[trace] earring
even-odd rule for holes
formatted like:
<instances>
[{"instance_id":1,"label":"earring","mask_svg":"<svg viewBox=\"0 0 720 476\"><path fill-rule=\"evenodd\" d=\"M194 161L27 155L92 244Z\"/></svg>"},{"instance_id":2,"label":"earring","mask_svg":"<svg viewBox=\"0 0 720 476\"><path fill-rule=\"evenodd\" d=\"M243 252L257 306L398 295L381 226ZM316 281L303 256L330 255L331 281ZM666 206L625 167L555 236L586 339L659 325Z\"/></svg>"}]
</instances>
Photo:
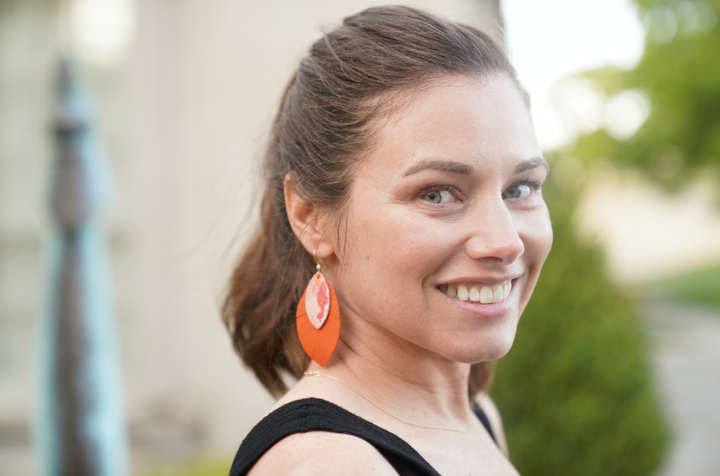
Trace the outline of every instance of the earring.
<instances>
[{"instance_id":1,"label":"earring","mask_svg":"<svg viewBox=\"0 0 720 476\"><path fill-rule=\"evenodd\" d=\"M299 302L296 315L297 321L297 331L303 348L309 357L324 367L329 360L337 345L339 339L341 323L337 299L333 288L321 273L322 266L318 263L314 250L313 255L317 271L308 284Z\"/></svg>"}]
</instances>

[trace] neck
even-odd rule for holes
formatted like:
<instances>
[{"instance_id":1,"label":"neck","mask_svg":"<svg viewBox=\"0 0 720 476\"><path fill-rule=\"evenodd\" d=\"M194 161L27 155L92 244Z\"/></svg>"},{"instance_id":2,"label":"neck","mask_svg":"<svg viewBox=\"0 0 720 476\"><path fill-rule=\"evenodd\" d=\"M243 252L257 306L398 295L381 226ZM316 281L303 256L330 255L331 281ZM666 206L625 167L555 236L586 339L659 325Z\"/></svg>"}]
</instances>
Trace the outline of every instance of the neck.
<instances>
[{"instance_id":1,"label":"neck","mask_svg":"<svg viewBox=\"0 0 720 476\"><path fill-rule=\"evenodd\" d=\"M364 339L356 331L345 334L356 338L341 339L334 355L327 367L323 368L313 362L308 370L331 376L340 379L364 397L393 414L404 418L417 420L420 415L431 421L416 421L421 425L452 427L462 427L473 420L468 395L468 380L470 365L453 362L403 342L395 342L391 339ZM370 341L375 345L364 345Z\"/></svg>"}]
</instances>

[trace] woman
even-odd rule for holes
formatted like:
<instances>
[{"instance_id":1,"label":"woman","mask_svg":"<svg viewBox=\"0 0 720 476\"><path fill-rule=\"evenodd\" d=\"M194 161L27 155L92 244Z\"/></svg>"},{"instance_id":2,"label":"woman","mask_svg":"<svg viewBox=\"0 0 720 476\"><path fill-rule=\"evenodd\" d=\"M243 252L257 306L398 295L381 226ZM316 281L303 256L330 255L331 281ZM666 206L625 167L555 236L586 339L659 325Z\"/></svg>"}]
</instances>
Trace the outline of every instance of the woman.
<instances>
[{"instance_id":1,"label":"woman","mask_svg":"<svg viewBox=\"0 0 720 476\"><path fill-rule=\"evenodd\" d=\"M485 34L408 7L375 7L345 19L342 24L315 43L288 85L276 117L264 162L267 182L261 208L261 225L234 271L223 315L240 356L270 391L283 397L242 443L230 474L517 474L496 443L478 402L491 409L482 391L489 377L488 363L503 356L511 347L521 312L527 304L552 242L550 219L540 191L548 170L534 134L526 97L504 52ZM286 394L285 378L300 379Z\"/></svg>"}]
</instances>

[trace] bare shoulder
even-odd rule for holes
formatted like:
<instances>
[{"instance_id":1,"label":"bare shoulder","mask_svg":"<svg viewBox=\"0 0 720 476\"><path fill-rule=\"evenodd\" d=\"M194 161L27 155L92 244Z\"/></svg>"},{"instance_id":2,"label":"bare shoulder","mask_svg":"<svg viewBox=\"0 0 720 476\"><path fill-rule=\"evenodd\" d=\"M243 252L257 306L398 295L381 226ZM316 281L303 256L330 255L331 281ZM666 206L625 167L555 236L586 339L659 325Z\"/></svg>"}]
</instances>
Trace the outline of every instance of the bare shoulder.
<instances>
[{"instance_id":1,"label":"bare shoulder","mask_svg":"<svg viewBox=\"0 0 720 476\"><path fill-rule=\"evenodd\" d=\"M247 476L285 475L302 476L306 475L329 474L345 476L358 475L394 475L398 474L383 456L369 443L359 438L350 435L319 431L293 434L276 443L251 469Z\"/></svg>"}]
</instances>

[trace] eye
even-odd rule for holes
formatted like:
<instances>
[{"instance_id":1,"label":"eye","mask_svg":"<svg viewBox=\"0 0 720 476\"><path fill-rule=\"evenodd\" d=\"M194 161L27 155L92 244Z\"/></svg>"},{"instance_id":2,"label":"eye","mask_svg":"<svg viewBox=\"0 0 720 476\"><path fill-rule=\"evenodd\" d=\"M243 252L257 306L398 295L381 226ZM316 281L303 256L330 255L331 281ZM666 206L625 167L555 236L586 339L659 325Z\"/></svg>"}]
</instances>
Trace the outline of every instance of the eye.
<instances>
[{"instance_id":1,"label":"eye","mask_svg":"<svg viewBox=\"0 0 720 476\"><path fill-rule=\"evenodd\" d=\"M514 185L507 189L502 195L503 199L514 198L522 198L529 195L531 191L530 186L523 184Z\"/></svg>"},{"instance_id":2,"label":"eye","mask_svg":"<svg viewBox=\"0 0 720 476\"><path fill-rule=\"evenodd\" d=\"M448 203L454 200L454 196L449 191L445 190L435 190L426 193L422 196L423 200L433 203L437 204L441 204Z\"/></svg>"},{"instance_id":3,"label":"eye","mask_svg":"<svg viewBox=\"0 0 720 476\"><path fill-rule=\"evenodd\" d=\"M523 198L528 196L535 190L539 189L539 184L531 183L519 183L521 184L516 184L508 188L502 195L502 199L510 199Z\"/></svg>"}]
</instances>

